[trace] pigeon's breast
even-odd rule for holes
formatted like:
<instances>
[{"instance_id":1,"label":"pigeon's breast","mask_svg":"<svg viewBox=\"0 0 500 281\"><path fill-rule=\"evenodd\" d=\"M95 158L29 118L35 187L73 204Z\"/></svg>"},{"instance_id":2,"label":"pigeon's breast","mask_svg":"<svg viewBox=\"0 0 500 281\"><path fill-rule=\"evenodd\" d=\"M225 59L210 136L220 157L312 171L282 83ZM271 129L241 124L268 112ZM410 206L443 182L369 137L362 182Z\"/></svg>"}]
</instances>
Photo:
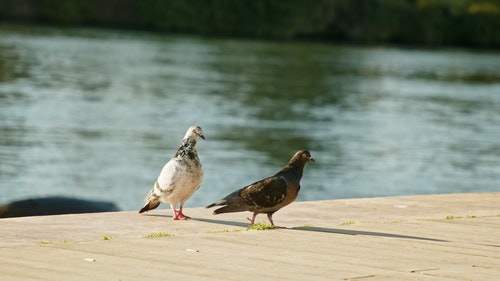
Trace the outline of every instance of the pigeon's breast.
<instances>
[{"instance_id":1,"label":"pigeon's breast","mask_svg":"<svg viewBox=\"0 0 500 281\"><path fill-rule=\"evenodd\" d=\"M287 190L287 195L283 203L283 206L289 205L291 203L295 201L295 200L298 196L300 188L300 184L298 183L288 183Z\"/></svg>"},{"instance_id":2,"label":"pigeon's breast","mask_svg":"<svg viewBox=\"0 0 500 281\"><path fill-rule=\"evenodd\" d=\"M191 185L194 189L198 188L202 181L204 175L202 167L199 161L197 161L197 156L196 160L186 159L180 159L178 167L179 169L178 174L182 176L179 180L184 185Z\"/></svg>"},{"instance_id":3,"label":"pigeon's breast","mask_svg":"<svg viewBox=\"0 0 500 281\"><path fill-rule=\"evenodd\" d=\"M158 177L158 181L162 190L171 189L178 185L183 185L191 183L192 185L200 184L203 178L203 171L201 165L198 161L192 161L182 158L178 159L173 159L166 164Z\"/></svg>"}]
</instances>

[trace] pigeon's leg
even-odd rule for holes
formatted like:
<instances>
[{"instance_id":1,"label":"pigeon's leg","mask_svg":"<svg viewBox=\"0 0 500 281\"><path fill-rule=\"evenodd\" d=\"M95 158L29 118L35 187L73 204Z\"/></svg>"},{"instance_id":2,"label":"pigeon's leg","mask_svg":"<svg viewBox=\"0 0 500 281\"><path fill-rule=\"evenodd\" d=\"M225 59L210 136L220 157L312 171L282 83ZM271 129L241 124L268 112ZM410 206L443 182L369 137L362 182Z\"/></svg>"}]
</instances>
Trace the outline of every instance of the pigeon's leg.
<instances>
[{"instance_id":1,"label":"pigeon's leg","mask_svg":"<svg viewBox=\"0 0 500 281\"><path fill-rule=\"evenodd\" d=\"M175 206L171 204L172 205L170 205L173 212L173 220L177 220L181 219L179 217L179 213L175 208Z\"/></svg>"},{"instance_id":2,"label":"pigeon's leg","mask_svg":"<svg viewBox=\"0 0 500 281\"><path fill-rule=\"evenodd\" d=\"M255 220L257 213L253 213L252 219L251 219L247 217L247 220L251 221L250 222L251 227L253 225L254 225Z\"/></svg>"},{"instance_id":3,"label":"pigeon's leg","mask_svg":"<svg viewBox=\"0 0 500 281\"><path fill-rule=\"evenodd\" d=\"M188 216L184 215L182 211L183 210L183 206L181 203L180 208L177 214L178 215L178 219L181 220L185 220L191 218Z\"/></svg>"},{"instance_id":4,"label":"pigeon's leg","mask_svg":"<svg viewBox=\"0 0 500 281\"><path fill-rule=\"evenodd\" d=\"M275 227L272 217L272 216L274 212L270 212L272 213L267 213L267 216L269 221L273 227Z\"/></svg>"},{"instance_id":5,"label":"pigeon's leg","mask_svg":"<svg viewBox=\"0 0 500 281\"><path fill-rule=\"evenodd\" d=\"M271 225L275 228L287 228L285 227L275 226L273 221L272 219L272 215L275 213L273 212L269 213L267 213L268 220L270 221Z\"/></svg>"}]
</instances>

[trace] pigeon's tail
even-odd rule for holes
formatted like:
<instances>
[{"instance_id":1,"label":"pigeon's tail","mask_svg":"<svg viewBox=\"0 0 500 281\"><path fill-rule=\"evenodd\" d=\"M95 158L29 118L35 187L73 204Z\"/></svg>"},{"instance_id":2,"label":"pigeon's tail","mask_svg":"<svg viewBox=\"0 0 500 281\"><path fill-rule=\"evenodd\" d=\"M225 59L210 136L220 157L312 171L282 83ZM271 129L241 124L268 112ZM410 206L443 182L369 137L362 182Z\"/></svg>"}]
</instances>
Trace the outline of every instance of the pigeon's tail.
<instances>
[{"instance_id":1,"label":"pigeon's tail","mask_svg":"<svg viewBox=\"0 0 500 281\"><path fill-rule=\"evenodd\" d=\"M213 215L221 214L222 213L231 212L229 206L225 206L220 208L219 208L215 210L214 209Z\"/></svg>"},{"instance_id":2,"label":"pigeon's tail","mask_svg":"<svg viewBox=\"0 0 500 281\"><path fill-rule=\"evenodd\" d=\"M144 212L152 210L158 207L161 202L160 203L159 198L155 193L155 188L153 188L146 197L145 200L146 203L145 204L141 210L140 209L139 213L144 213Z\"/></svg>"},{"instance_id":3,"label":"pigeon's tail","mask_svg":"<svg viewBox=\"0 0 500 281\"><path fill-rule=\"evenodd\" d=\"M140 213L144 213L144 212L152 210L158 207L160 203L160 201L156 200L151 200L150 202L149 200L139 212Z\"/></svg>"},{"instance_id":4,"label":"pigeon's tail","mask_svg":"<svg viewBox=\"0 0 500 281\"><path fill-rule=\"evenodd\" d=\"M207 208L211 208L217 206L222 206L227 204L227 201L223 199L220 200L211 204L205 207Z\"/></svg>"},{"instance_id":5,"label":"pigeon's tail","mask_svg":"<svg viewBox=\"0 0 500 281\"><path fill-rule=\"evenodd\" d=\"M228 200L225 198L218 201L207 206L205 207L209 208L217 206L222 206L222 207L215 210L214 210L213 214L215 215L223 213L236 212L246 211L250 208L249 207L244 201L239 198L232 200Z\"/></svg>"},{"instance_id":6,"label":"pigeon's tail","mask_svg":"<svg viewBox=\"0 0 500 281\"><path fill-rule=\"evenodd\" d=\"M219 200L205 207L209 208L217 206L223 206L223 207L216 209L213 213L214 215L222 213L233 212L237 212L249 210L247 205L242 199L239 195L240 190L238 190Z\"/></svg>"},{"instance_id":7,"label":"pigeon's tail","mask_svg":"<svg viewBox=\"0 0 500 281\"><path fill-rule=\"evenodd\" d=\"M209 205L204 208L211 208L217 205L215 204L217 203L213 203Z\"/></svg>"},{"instance_id":8,"label":"pigeon's tail","mask_svg":"<svg viewBox=\"0 0 500 281\"><path fill-rule=\"evenodd\" d=\"M240 212L249 210L248 206L240 204L230 204L225 206L224 206L215 210L214 210L213 214L215 215L223 213Z\"/></svg>"}]
</instances>

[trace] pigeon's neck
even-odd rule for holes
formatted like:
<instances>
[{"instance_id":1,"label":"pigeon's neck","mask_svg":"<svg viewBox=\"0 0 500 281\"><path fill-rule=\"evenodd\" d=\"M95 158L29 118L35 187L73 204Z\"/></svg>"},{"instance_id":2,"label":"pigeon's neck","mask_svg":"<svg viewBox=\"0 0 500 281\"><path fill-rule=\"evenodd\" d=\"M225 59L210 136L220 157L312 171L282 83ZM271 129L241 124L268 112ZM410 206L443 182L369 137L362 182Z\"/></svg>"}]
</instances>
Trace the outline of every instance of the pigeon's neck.
<instances>
[{"instance_id":1,"label":"pigeon's neck","mask_svg":"<svg viewBox=\"0 0 500 281\"><path fill-rule=\"evenodd\" d=\"M299 161L290 161L287 165L276 174L277 176L280 175L287 174L296 178L296 180L300 180L303 174L303 170L305 165L305 162Z\"/></svg>"},{"instance_id":2,"label":"pigeon's neck","mask_svg":"<svg viewBox=\"0 0 500 281\"><path fill-rule=\"evenodd\" d=\"M196 150L196 140L189 138L184 138L176 153L174 157L183 157L187 156L193 160L196 156L197 151Z\"/></svg>"}]
</instances>

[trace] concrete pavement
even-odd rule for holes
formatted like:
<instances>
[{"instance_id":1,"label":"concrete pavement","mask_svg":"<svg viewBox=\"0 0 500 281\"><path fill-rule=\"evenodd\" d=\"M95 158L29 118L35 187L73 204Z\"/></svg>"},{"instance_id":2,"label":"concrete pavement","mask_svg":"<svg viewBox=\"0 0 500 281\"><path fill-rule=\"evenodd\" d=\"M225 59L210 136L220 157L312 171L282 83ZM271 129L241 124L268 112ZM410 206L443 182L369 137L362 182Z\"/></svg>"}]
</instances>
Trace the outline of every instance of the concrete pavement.
<instances>
[{"instance_id":1,"label":"concrete pavement","mask_svg":"<svg viewBox=\"0 0 500 281\"><path fill-rule=\"evenodd\" d=\"M276 224L287 228L270 230L247 230L249 212L211 216L211 210L200 208L184 209L193 219L186 221L172 221L170 211L166 206L145 215L140 215L135 212L120 212L0 219L0 280L267 280L500 280L500 193L471 193L320 201L296 202L276 213L273 217ZM265 215L259 215L256 221L266 221Z\"/></svg>"}]
</instances>

